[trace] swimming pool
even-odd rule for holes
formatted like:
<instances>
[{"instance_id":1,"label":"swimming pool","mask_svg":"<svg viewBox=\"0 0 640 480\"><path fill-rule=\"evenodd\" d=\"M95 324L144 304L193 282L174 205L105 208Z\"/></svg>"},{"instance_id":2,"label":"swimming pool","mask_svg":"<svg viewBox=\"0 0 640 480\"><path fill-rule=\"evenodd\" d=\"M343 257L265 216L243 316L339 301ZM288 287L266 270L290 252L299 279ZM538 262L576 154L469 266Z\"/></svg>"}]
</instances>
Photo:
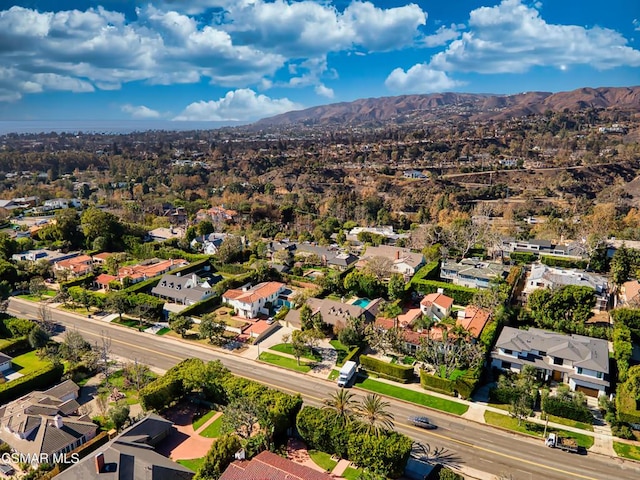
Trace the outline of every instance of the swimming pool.
<instances>
[{"instance_id":1,"label":"swimming pool","mask_svg":"<svg viewBox=\"0 0 640 480\"><path fill-rule=\"evenodd\" d=\"M357 300L353 302L353 304L362 308L366 308L371 301L372 300L370 300L366 298L358 298Z\"/></svg>"}]
</instances>

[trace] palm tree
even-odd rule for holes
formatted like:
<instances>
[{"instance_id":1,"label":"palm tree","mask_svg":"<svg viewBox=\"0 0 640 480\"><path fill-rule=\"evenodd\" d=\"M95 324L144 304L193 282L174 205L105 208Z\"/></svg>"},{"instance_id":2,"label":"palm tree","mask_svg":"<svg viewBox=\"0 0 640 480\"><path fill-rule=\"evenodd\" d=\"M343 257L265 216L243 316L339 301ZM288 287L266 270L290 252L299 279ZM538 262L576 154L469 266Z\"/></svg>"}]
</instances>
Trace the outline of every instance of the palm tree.
<instances>
[{"instance_id":1,"label":"palm tree","mask_svg":"<svg viewBox=\"0 0 640 480\"><path fill-rule=\"evenodd\" d=\"M393 415L387 411L390 403L382 400L380 396L376 394L367 394L358 406L357 404L355 411L363 423L366 433L378 435L383 431L394 429Z\"/></svg>"},{"instance_id":2,"label":"palm tree","mask_svg":"<svg viewBox=\"0 0 640 480\"><path fill-rule=\"evenodd\" d=\"M342 388L331 395L330 398L324 400L324 404L323 408L325 409L334 411L337 415L337 419L343 424L349 423L354 413L355 407L355 402L353 399L353 393Z\"/></svg>"}]
</instances>

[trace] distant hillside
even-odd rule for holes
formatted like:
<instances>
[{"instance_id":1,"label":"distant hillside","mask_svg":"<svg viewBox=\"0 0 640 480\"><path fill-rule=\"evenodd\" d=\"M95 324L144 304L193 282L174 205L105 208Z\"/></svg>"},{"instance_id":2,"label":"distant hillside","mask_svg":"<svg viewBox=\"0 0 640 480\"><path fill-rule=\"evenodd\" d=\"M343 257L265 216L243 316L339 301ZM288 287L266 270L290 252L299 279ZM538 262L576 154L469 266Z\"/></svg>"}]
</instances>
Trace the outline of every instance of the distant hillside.
<instances>
[{"instance_id":1,"label":"distant hillside","mask_svg":"<svg viewBox=\"0 0 640 480\"><path fill-rule=\"evenodd\" d=\"M502 119L532 114L540 114L548 110L559 111L566 109L573 111L588 108L614 108L640 111L640 86L612 88L583 88L568 92L551 93L547 92L527 92L514 95L497 95L454 93L443 93L362 99L351 102L346 102L314 107L305 110L289 112L258 121L253 125L258 127L300 124L311 125L328 125L332 124L355 125L375 124L392 121L402 123L420 120L433 120L442 118L463 117L471 119Z\"/></svg>"}]
</instances>

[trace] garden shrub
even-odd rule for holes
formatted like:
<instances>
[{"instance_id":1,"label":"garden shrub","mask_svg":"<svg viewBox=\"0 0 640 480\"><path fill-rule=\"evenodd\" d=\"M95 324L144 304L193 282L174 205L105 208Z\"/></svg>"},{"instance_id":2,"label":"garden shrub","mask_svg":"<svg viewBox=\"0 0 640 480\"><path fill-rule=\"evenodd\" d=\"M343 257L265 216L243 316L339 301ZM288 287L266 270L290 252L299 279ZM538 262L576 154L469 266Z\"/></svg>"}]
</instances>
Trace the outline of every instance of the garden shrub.
<instances>
[{"instance_id":1,"label":"garden shrub","mask_svg":"<svg viewBox=\"0 0 640 480\"><path fill-rule=\"evenodd\" d=\"M361 355L360 358L361 367L365 370L374 372L384 378L386 378L403 383L407 383L414 378L414 370L413 366L409 366L393 364L365 355Z\"/></svg>"}]
</instances>

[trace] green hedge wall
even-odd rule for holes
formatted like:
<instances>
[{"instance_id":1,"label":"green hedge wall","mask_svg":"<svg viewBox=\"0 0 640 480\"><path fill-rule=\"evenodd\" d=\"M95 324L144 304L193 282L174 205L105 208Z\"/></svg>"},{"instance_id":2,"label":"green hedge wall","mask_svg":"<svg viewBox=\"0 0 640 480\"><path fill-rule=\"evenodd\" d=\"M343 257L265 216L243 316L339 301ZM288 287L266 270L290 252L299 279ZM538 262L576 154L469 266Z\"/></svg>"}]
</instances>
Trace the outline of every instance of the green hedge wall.
<instances>
[{"instance_id":1,"label":"green hedge wall","mask_svg":"<svg viewBox=\"0 0 640 480\"><path fill-rule=\"evenodd\" d=\"M221 304L221 295L214 295L206 299L193 304L189 306L180 312L181 315L200 315L209 312Z\"/></svg>"},{"instance_id":2,"label":"green hedge wall","mask_svg":"<svg viewBox=\"0 0 640 480\"><path fill-rule=\"evenodd\" d=\"M481 369L480 367L477 372L469 372L463 376L459 377L455 380L451 380L439 377L420 370L420 383L423 388L445 394L455 396L457 392L462 398L466 399L470 398L478 383Z\"/></svg>"},{"instance_id":3,"label":"green hedge wall","mask_svg":"<svg viewBox=\"0 0 640 480\"><path fill-rule=\"evenodd\" d=\"M434 261L425 265L418 270L412 278L409 284L419 282L425 280L438 280L440 272L440 261Z\"/></svg>"},{"instance_id":4,"label":"green hedge wall","mask_svg":"<svg viewBox=\"0 0 640 480\"><path fill-rule=\"evenodd\" d=\"M585 269L588 263L586 260L581 260L569 259L562 257L553 256L547 255L542 255L540 261L544 264L553 267L570 268L574 268Z\"/></svg>"},{"instance_id":5,"label":"green hedge wall","mask_svg":"<svg viewBox=\"0 0 640 480\"><path fill-rule=\"evenodd\" d=\"M0 348L0 351L10 356L14 357L30 351L31 347L26 336L23 336L15 338L7 339L7 343Z\"/></svg>"},{"instance_id":6,"label":"green hedge wall","mask_svg":"<svg viewBox=\"0 0 640 480\"><path fill-rule=\"evenodd\" d=\"M529 252L511 252L509 255L511 262L518 265L528 264L534 262L537 258L537 254Z\"/></svg>"},{"instance_id":7,"label":"green hedge wall","mask_svg":"<svg viewBox=\"0 0 640 480\"><path fill-rule=\"evenodd\" d=\"M149 291L158 284L161 279L161 276L157 276L131 285L122 291L132 294L139 293L144 293Z\"/></svg>"},{"instance_id":8,"label":"green hedge wall","mask_svg":"<svg viewBox=\"0 0 640 480\"><path fill-rule=\"evenodd\" d=\"M413 284L415 290L423 295L437 292L439 288L443 289L443 294L453 298L455 303L461 305L467 305L472 301L473 297L478 290L473 288L455 285L451 283L429 280L420 280Z\"/></svg>"},{"instance_id":9,"label":"green hedge wall","mask_svg":"<svg viewBox=\"0 0 640 480\"><path fill-rule=\"evenodd\" d=\"M345 362L351 361L355 358L359 356L361 349L361 347L354 347L345 357L342 364L347 363Z\"/></svg>"},{"instance_id":10,"label":"green hedge wall","mask_svg":"<svg viewBox=\"0 0 640 480\"><path fill-rule=\"evenodd\" d=\"M82 287L86 287L91 285L95 278L95 274L91 274L83 276L69 281L60 283L60 287L61 291L67 291L71 287L81 286Z\"/></svg>"},{"instance_id":11,"label":"green hedge wall","mask_svg":"<svg viewBox=\"0 0 640 480\"><path fill-rule=\"evenodd\" d=\"M365 370L374 372L381 376L381 377L396 381L403 383L407 383L413 379L414 375L414 368L411 366L393 364L365 355L360 355L360 361L361 367Z\"/></svg>"},{"instance_id":12,"label":"green hedge wall","mask_svg":"<svg viewBox=\"0 0 640 480\"><path fill-rule=\"evenodd\" d=\"M64 367L61 364L56 366L52 364L40 370L32 372L28 374L6 383L0 384L0 404L6 403L30 392L34 390L48 388L60 380L64 371Z\"/></svg>"},{"instance_id":13,"label":"green hedge wall","mask_svg":"<svg viewBox=\"0 0 640 480\"><path fill-rule=\"evenodd\" d=\"M566 418L585 423L592 424L594 420L593 416L590 412L586 405L579 405L572 401L568 401L555 397L549 397L544 400L543 408L545 412L549 414L564 418Z\"/></svg>"}]
</instances>

